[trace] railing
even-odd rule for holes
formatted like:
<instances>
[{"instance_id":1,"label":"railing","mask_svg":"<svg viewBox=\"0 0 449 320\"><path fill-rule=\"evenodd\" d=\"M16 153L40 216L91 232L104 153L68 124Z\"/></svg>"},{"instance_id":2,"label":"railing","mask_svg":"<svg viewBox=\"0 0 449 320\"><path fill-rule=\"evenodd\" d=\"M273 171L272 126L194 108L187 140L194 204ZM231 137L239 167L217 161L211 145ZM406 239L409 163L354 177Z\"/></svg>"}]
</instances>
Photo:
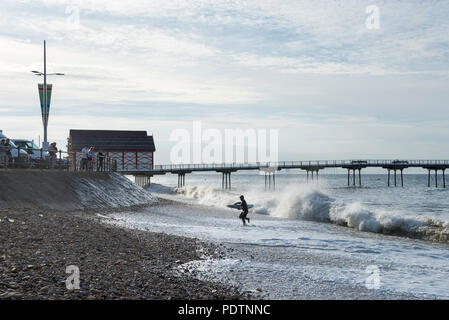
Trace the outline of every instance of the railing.
<instances>
[{"instance_id":1,"label":"railing","mask_svg":"<svg viewBox=\"0 0 449 320\"><path fill-rule=\"evenodd\" d=\"M164 172L171 171L203 171L226 170L239 170L252 169L275 168L281 169L296 168L323 168L346 167L414 167L437 166L449 166L449 160L393 160L333 160L297 161L265 162L243 163L202 164L191 164L169 165L156 165L152 171L160 171Z\"/></svg>"},{"instance_id":2,"label":"railing","mask_svg":"<svg viewBox=\"0 0 449 320\"><path fill-rule=\"evenodd\" d=\"M94 157L93 159L85 159L86 161L76 159L76 153L59 150L55 152L47 151L41 149L14 147L8 147L10 146L0 149L0 168L5 168L12 169L16 168L39 169L53 169L77 171L96 171L100 172L113 171L117 171L117 161L105 156L103 161L99 161L98 157Z\"/></svg>"},{"instance_id":3,"label":"railing","mask_svg":"<svg viewBox=\"0 0 449 320\"><path fill-rule=\"evenodd\" d=\"M105 156L101 157L97 154L91 158L83 158L79 156L83 154L80 152L69 152L70 166L70 170L75 171L103 172L113 172L117 171L117 160L105 155Z\"/></svg>"},{"instance_id":4,"label":"railing","mask_svg":"<svg viewBox=\"0 0 449 320\"><path fill-rule=\"evenodd\" d=\"M69 169L70 161L66 151L59 150L54 152L54 154L51 153L42 149L27 148L4 146L0 146L0 168L20 168L43 169Z\"/></svg>"},{"instance_id":5,"label":"railing","mask_svg":"<svg viewBox=\"0 0 449 320\"><path fill-rule=\"evenodd\" d=\"M298 168L301 169L348 167L423 167L441 166L449 168L449 160L394 160L380 159L378 160L333 160L289 161L269 162L235 163L190 164L168 165L157 165L152 169L147 170L147 172L153 172L198 171L235 170L280 169ZM36 149L16 147L3 147L3 150L17 150L17 156L10 155L6 154L0 150L0 168L25 168L48 169L61 169L79 171L117 171L117 160L105 155L102 162L99 160L98 155L89 160L78 159L75 153L59 150L52 157L49 152L42 149ZM121 172L127 172L126 168Z\"/></svg>"}]
</instances>

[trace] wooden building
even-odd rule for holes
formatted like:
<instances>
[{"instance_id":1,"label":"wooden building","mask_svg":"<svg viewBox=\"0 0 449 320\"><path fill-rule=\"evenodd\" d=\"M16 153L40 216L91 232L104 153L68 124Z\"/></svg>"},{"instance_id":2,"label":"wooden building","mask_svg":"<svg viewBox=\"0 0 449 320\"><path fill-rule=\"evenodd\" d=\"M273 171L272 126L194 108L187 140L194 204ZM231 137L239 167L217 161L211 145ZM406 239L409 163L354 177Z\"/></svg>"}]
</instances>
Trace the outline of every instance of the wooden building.
<instances>
[{"instance_id":1,"label":"wooden building","mask_svg":"<svg viewBox=\"0 0 449 320\"><path fill-rule=\"evenodd\" d=\"M79 170L82 156L82 150L85 146L94 148L94 162L96 161L98 152L102 152L105 156L105 164L106 170L112 170L120 172L141 172L153 169L154 165L154 158L155 146L153 136L149 136L146 131L124 131L102 130L70 130L68 141L68 150L72 165L72 170ZM93 165L94 171L97 166Z\"/></svg>"}]
</instances>

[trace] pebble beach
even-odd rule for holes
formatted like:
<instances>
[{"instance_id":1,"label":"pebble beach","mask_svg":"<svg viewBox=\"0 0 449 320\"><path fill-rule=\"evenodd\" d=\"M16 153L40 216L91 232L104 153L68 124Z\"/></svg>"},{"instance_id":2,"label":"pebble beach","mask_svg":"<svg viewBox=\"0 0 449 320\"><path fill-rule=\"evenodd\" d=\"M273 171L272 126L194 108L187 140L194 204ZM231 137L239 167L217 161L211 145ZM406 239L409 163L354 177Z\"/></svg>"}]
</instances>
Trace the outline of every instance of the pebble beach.
<instances>
[{"instance_id":1,"label":"pebble beach","mask_svg":"<svg viewBox=\"0 0 449 320\"><path fill-rule=\"evenodd\" d=\"M171 235L126 229L102 223L97 211L58 212L53 210L11 209L1 209L0 214L0 290L0 299L165 299L248 299L249 295L241 292L237 287L199 280L185 273L174 272L179 265L196 260L201 260L205 254L209 256L222 255L221 249L217 246L194 239ZM71 275L66 273L66 268L71 265L77 266L80 271L80 288L71 290L66 288L66 279Z\"/></svg>"}]
</instances>

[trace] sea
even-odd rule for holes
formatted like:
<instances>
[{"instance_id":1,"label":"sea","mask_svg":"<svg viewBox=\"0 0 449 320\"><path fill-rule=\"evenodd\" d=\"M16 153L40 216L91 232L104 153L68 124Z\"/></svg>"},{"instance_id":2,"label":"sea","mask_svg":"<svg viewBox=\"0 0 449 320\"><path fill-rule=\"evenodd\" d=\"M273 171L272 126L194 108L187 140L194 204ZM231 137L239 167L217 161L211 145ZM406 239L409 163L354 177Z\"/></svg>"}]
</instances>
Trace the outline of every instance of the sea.
<instances>
[{"instance_id":1,"label":"sea","mask_svg":"<svg viewBox=\"0 0 449 320\"><path fill-rule=\"evenodd\" d=\"M116 212L110 214L112 223L126 227L196 238L222 246L233 251L231 257L215 258L208 257L180 266L178 271L192 274L201 279L237 285L266 299L449 299L449 189L442 188L442 176L438 177L439 187L435 188L435 175L431 176L431 185L429 189L426 174L405 174L403 188L398 175L396 188L391 176L391 186L387 187L387 174L362 174L362 186L353 186L352 174L348 187L347 175L336 172L320 173L319 179L308 180L305 174L294 172L277 173L275 189L266 189L265 176L256 172L232 173L232 190L223 190L221 173L194 173L186 175L186 186L177 188L177 175L153 176L148 192L161 199L171 200L172 205L154 205L139 211ZM248 216L252 221L245 227L238 218L240 212L227 206L239 201L239 195L244 195L247 203L253 205Z\"/></svg>"}]
</instances>

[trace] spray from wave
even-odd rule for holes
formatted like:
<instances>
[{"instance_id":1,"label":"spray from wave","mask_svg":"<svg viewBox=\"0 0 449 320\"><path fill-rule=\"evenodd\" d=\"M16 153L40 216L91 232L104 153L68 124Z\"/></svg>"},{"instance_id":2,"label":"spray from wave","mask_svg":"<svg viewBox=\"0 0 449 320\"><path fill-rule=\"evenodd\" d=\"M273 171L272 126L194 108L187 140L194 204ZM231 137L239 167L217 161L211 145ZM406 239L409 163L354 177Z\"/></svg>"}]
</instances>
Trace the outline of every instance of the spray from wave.
<instances>
[{"instance_id":1,"label":"spray from wave","mask_svg":"<svg viewBox=\"0 0 449 320\"><path fill-rule=\"evenodd\" d=\"M369 210L359 203L351 203L351 204L336 206L331 208L330 213L330 220L338 225L353 228L362 231L386 234L433 241L445 242L449 242L449 230L447 224L443 222L433 220L427 217L405 217L395 213L379 211Z\"/></svg>"},{"instance_id":2,"label":"spray from wave","mask_svg":"<svg viewBox=\"0 0 449 320\"><path fill-rule=\"evenodd\" d=\"M279 218L297 220L304 220L330 223L355 229L359 231L378 233L442 242L449 242L449 224L441 221L437 221L426 217L409 217L397 212L389 212L371 209L358 202L348 203L339 203L334 199L326 195L324 191L305 185L290 185L274 192L266 192L259 190L249 190L244 193L248 202L254 205L253 212L268 215ZM160 187L159 189L165 193L176 193L195 200L200 204L222 208L237 201L240 194L207 186L188 186L181 188L174 188Z\"/></svg>"}]
</instances>

